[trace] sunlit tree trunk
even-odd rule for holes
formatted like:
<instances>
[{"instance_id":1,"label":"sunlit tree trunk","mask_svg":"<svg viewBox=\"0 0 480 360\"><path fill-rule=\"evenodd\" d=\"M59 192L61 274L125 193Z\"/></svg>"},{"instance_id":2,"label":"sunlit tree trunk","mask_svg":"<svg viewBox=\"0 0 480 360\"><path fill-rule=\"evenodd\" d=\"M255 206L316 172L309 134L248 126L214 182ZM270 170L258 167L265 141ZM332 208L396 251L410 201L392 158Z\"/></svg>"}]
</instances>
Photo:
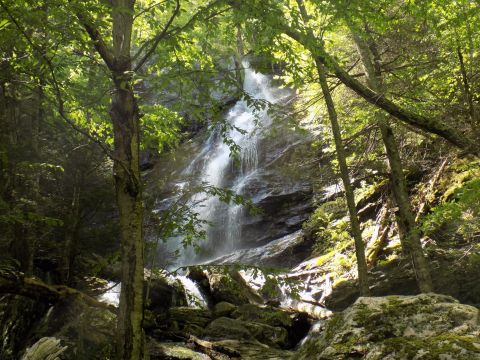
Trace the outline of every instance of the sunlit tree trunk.
<instances>
[{"instance_id":1,"label":"sunlit tree trunk","mask_svg":"<svg viewBox=\"0 0 480 360\"><path fill-rule=\"evenodd\" d=\"M360 295L365 296L369 295L369 289L367 267L365 252L365 245L363 241L359 220L354 197L354 192L350 177L346 159L346 155L334 102L331 95L326 76L326 71L324 65L316 58L315 62L320 84L327 109L333 135L338 163L339 161L340 174L343 184L350 220L351 232L354 240L357 263ZM297 0L298 5L304 22L308 22L308 16L302 0Z\"/></svg>"},{"instance_id":2,"label":"sunlit tree trunk","mask_svg":"<svg viewBox=\"0 0 480 360\"><path fill-rule=\"evenodd\" d=\"M424 256L420 238L420 232L415 222L415 217L411 207L406 181L404 174L400 155L393 131L384 113L377 113L377 124L380 129L387 156L389 169L390 183L393 199L395 204L398 209L396 213L396 219L403 250L406 256L412 257L411 258L417 279L418 286L422 292L432 292L432 283L428 264ZM369 47L367 42L350 26L354 40L357 46L367 77L368 85L375 91L379 93L383 93L382 77L380 66L380 60L376 50L376 46L372 41Z\"/></svg>"}]
</instances>

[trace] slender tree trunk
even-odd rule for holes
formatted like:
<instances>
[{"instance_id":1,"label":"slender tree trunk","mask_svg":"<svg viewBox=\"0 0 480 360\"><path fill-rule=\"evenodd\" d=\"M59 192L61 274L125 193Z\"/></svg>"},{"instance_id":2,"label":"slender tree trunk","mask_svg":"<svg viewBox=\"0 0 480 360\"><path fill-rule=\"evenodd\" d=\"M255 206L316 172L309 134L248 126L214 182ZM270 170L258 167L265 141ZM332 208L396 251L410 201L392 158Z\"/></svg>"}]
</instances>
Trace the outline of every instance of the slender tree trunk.
<instances>
[{"instance_id":1,"label":"slender tree trunk","mask_svg":"<svg viewBox=\"0 0 480 360\"><path fill-rule=\"evenodd\" d=\"M142 194L139 165L139 120L132 88L130 86L126 89L120 87L118 81L112 101L111 114L114 130L115 155L114 170L117 204L119 210L121 237L122 281L117 330L118 336L117 344L118 348L118 358L125 360L136 360L143 359L143 291L144 269L143 236L143 213Z\"/></svg>"},{"instance_id":2,"label":"slender tree trunk","mask_svg":"<svg viewBox=\"0 0 480 360\"><path fill-rule=\"evenodd\" d=\"M463 54L459 45L457 48L457 53L460 65L460 70L462 77L464 97L468 105L469 113L471 121L471 124L474 129L477 124L477 119L474 102L474 98L471 89L467 72L465 65Z\"/></svg>"},{"instance_id":3,"label":"slender tree trunk","mask_svg":"<svg viewBox=\"0 0 480 360\"><path fill-rule=\"evenodd\" d=\"M331 95L326 76L326 71L324 66L321 61L315 59L316 68L319 78L320 84L327 108L329 118L331 125L340 171L340 175L343 183L348 210L350 219L351 231L354 240L357 263L360 295L365 296L369 296L369 291L367 265L365 253L365 246L362 237L359 219L354 198L354 193L349 174L346 158L345 148L342 140L340 128L334 103ZM304 22L308 23L309 16L304 5L303 0L296 0Z\"/></svg>"},{"instance_id":4,"label":"slender tree trunk","mask_svg":"<svg viewBox=\"0 0 480 360\"><path fill-rule=\"evenodd\" d=\"M420 232L415 222L415 217L411 208L407 187L397 143L394 136L393 131L384 114L380 113L377 116L377 123L380 129L387 156L388 162L391 188L393 200L398 209L396 213L396 217L398 228L403 250L406 256L410 256L417 278L417 284L422 292L432 292L432 283L429 268L423 253L420 238ZM374 43L370 42L370 49L365 41L355 32L350 23L350 29L359 52L367 77L368 85L375 91L379 93L383 93L382 78L380 67L380 60Z\"/></svg>"},{"instance_id":5,"label":"slender tree trunk","mask_svg":"<svg viewBox=\"0 0 480 360\"><path fill-rule=\"evenodd\" d=\"M65 225L64 244L62 260L62 282L68 285L71 277L71 271L73 260L73 250L76 246L76 239L79 221L80 201L80 187L79 174L75 172L71 201L65 221Z\"/></svg>"},{"instance_id":6,"label":"slender tree trunk","mask_svg":"<svg viewBox=\"0 0 480 360\"><path fill-rule=\"evenodd\" d=\"M365 255L365 245L363 241L354 197L354 193L350 178L346 160L346 156L336 112L333 100L331 96L326 77L325 69L320 62L316 62L317 69L323 94L326 104L335 144L336 151L340 169L340 173L345 192L345 196L349 213L351 229L352 235L354 239L358 271L359 285L361 296L369 296L369 290L366 258Z\"/></svg>"}]
</instances>

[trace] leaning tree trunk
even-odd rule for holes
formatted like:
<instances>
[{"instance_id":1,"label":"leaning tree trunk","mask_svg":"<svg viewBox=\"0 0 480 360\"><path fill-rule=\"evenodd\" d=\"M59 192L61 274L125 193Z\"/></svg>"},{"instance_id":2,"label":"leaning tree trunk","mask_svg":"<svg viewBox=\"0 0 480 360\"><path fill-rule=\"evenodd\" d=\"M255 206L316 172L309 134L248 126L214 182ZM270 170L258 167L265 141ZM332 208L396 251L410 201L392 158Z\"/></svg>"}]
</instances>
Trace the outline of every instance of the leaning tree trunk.
<instances>
[{"instance_id":1,"label":"leaning tree trunk","mask_svg":"<svg viewBox=\"0 0 480 360\"><path fill-rule=\"evenodd\" d=\"M365 253L365 246L362 237L358 215L354 198L354 193L349 174L346 158L345 148L342 140L340 128L334 103L328 85L325 68L321 61L312 54L315 59L316 68L319 78L320 84L327 108L329 118L331 125L340 171L340 175L344 186L345 195L350 219L351 230L354 240L359 282L359 288L361 296L369 296L369 291L367 265ZM303 0L296 0L304 22L307 23L309 18L308 14L304 5Z\"/></svg>"},{"instance_id":2,"label":"leaning tree trunk","mask_svg":"<svg viewBox=\"0 0 480 360\"><path fill-rule=\"evenodd\" d=\"M350 220L351 230L354 240L358 271L360 293L363 297L369 295L369 290L366 259L365 254L365 246L362 237L358 215L354 198L354 193L350 178L346 160L346 156L336 112L333 100L331 96L326 77L325 70L322 64L317 61L316 64L322 90L326 104L333 134L337 156L339 164L341 178L343 183Z\"/></svg>"},{"instance_id":3,"label":"leaning tree trunk","mask_svg":"<svg viewBox=\"0 0 480 360\"><path fill-rule=\"evenodd\" d=\"M403 250L405 254L411 258L420 291L425 292L432 292L432 282L428 265L423 253L420 238L420 232L415 222L415 217L412 210L409 197L401 159L393 131L384 114L377 114L377 123L381 133L387 156L389 169L390 183L393 200L398 209L396 215L396 219ZM352 23L349 26L358 49L367 77L368 85L375 91L379 93L383 93L382 78L380 66L380 60L374 43L369 47L365 41L354 31Z\"/></svg>"}]
</instances>

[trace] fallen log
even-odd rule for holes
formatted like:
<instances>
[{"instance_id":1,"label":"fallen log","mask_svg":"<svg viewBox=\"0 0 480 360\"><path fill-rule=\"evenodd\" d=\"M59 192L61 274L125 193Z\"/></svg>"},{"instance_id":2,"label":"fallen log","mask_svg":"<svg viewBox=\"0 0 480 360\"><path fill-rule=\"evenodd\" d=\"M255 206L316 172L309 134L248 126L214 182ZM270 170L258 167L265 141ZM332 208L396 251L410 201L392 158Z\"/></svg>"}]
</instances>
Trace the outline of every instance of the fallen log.
<instances>
[{"instance_id":1,"label":"fallen log","mask_svg":"<svg viewBox=\"0 0 480 360\"><path fill-rule=\"evenodd\" d=\"M64 299L71 297L79 300L91 306L103 308L108 310L116 314L117 310L116 306L99 301L92 297L78 290L62 285L50 285L38 279L31 277L25 277L23 273L17 272L12 272L4 273L0 272L0 293L19 295L27 297L32 299L46 302L52 304Z\"/></svg>"}]
</instances>

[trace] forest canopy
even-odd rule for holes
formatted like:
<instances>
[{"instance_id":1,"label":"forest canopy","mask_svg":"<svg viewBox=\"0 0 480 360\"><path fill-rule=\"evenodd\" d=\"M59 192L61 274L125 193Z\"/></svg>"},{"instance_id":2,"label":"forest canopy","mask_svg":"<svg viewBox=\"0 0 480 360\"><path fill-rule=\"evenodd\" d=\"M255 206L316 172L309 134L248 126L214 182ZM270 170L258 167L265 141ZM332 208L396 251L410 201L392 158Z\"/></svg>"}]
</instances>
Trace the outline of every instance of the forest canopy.
<instances>
[{"instance_id":1,"label":"forest canopy","mask_svg":"<svg viewBox=\"0 0 480 360\"><path fill-rule=\"evenodd\" d=\"M250 211L252 217L267 217L269 209L256 196L206 181L189 190L178 190L168 208L159 207L169 190L168 176L182 172L182 156L190 160L202 155L201 149L187 146L209 139L219 140L228 147L229 176L248 171L258 163L257 147L246 155L242 136L258 139L263 117L284 125L301 139L313 139L291 172L298 176L309 162L322 171L327 164L344 200L345 223L335 221L335 211L326 212L321 195L327 186L320 177L312 182L310 215L303 224L304 236L316 239L310 254L321 255L351 247L361 296L371 295L373 281L369 272L385 246L384 241L373 250L365 235L368 221L380 221L376 232L399 238L399 253L413 270L415 282L422 293L435 292L435 282L425 244L440 233L469 242L478 238L479 196L478 171L480 148L480 4L479 0L333 0L38 0L0 0L0 252L0 293L44 298L49 304L72 294L93 306L102 306L89 291L92 278L100 277L121 282L121 295L116 320L116 358L121 359L143 359L145 354L145 272L158 270L157 256L172 262L192 245L202 251L202 242L208 241L210 219L203 219L195 203L201 194ZM290 94L281 99L257 98L244 84L249 70L268 75L272 85ZM240 101L252 113L252 129L239 126L225 114ZM178 248L166 253L158 243L181 237ZM372 206L373 215L359 205L378 195L380 207ZM291 232L303 227L295 223ZM267 126L271 137L278 135Z\"/></svg>"}]
</instances>

